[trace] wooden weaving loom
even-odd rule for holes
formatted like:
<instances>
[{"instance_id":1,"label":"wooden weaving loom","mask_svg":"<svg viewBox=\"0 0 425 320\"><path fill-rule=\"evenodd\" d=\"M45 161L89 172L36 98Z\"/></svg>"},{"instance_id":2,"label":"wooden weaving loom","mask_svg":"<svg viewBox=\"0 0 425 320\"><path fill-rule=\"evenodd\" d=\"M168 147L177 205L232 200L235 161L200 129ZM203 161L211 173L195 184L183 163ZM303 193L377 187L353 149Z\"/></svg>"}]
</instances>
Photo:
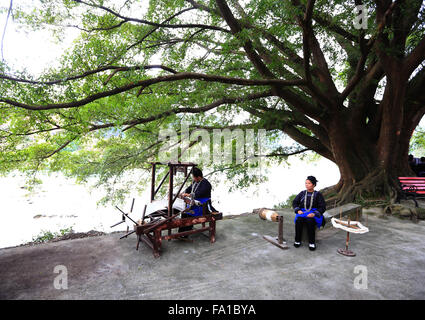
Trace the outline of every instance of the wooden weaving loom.
<instances>
[{"instance_id":1,"label":"wooden weaving loom","mask_svg":"<svg viewBox=\"0 0 425 320\"><path fill-rule=\"evenodd\" d=\"M138 250L140 242L143 242L152 249L155 258L159 257L163 240L177 239L189 235L209 231L210 244L215 242L216 221L222 219L222 213L215 211L211 204L210 200L202 204L202 216L197 216L184 218L180 218L179 215L189 210L181 199L177 198L182 191L184 186L191 175L192 171L196 164L189 162L171 162L167 163L168 171L157 188L155 188L156 168L160 165L165 165L159 162L151 162L152 168L151 193L151 204L155 205L158 204L158 209L146 214L148 205L145 205L144 211L141 219L136 222L120 209L117 207L122 213L122 221L110 227L113 227L123 222L127 218L134 223L134 230L124 235L120 239L128 237L131 233L136 233L137 239L136 250ZM155 196L167 178L169 179L168 192L168 198L166 203L155 200ZM174 189L174 177L179 172L183 172L185 178L183 182L180 186L176 194L173 193ZM173 229L194 225L201 224L201 228L194 229L188 231L171 233ZM167 235L161 235L164 230L168 230ZM134 204L134 198L130 212L131 214ZM191 199L192 203L197 200ZM177 205L176 200L181 202Z\"/></svg>"}]
</instances>

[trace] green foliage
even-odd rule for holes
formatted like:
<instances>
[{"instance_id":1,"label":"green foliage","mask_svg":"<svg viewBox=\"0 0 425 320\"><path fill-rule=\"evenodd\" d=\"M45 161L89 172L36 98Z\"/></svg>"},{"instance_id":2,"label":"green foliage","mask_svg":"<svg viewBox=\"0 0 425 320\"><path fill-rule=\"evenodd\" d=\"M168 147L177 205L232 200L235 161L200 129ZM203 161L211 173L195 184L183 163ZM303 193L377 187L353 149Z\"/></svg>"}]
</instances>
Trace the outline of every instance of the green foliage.
<instances>
[{"instance_id":1,"label":"green foliage","mask_svg":"<svg viewBox=\"0 0 425 320\"><path fill-rule=\"evenodd\" d=\"M421 127L418 127L414 132L410 142L410 146L409 153L413 154L417 157L420 157L425 155L425 128Z\"/></svg>"},{"instance_id":2,"label":"green foliage","mask_svg":"<svg viewBox=\"0 0 425 320\"><path fill-rule=\"evenodd\" d=\"M45 230L41 231L39 235L33 238L33 242L38 243L46 242L55 238L55 234L49 231L43 231Z\"/></svg>"},{"instance_id":3,"label":"green foliage","mask_svg":"<svg viewBox=\"0 0 425 320\"><path fill-rule=\"evenodd\" d=\"M60 229L59 232L54 232L43 230L40 233L40 234L34 237L33 238L33 242L37 243L41 243L46 242L69 233L73 233L74 232L72 227L70 227L68 228Z\"/></svg>"},{"instance_id":4,"label":"green foliage","mask_svg":"<svg viewBox=\"0 0 425 320\"><path fill-rule=\"evenodd\" d=\"M25 70L16 70L5 62L0 62L0 73L31 82L12 81L0 76L0 99L9 99L25 104L39 106L87 101L82 106L33 111L0 102L0 174L4 175L16 170L27 173L29 182L37 184L37 173L59 171L81 183L86 183L94 178L93 188L105 187L107 193L101 203L122 201L131 189L142 190L149 177L147 162L158 160L161 145L158 140L160 129L173 127L180 135L181 123L188 120L193 131L198 127L223 128L235 126L257 129L268 128L265 152L284 156L264 157L264 167L249 162L237 163L234 155L232 164L213 163L204 168L207 173L221 171L234 182L232 188L243 188L267 180L267 166L287 164L288 158L285 154L301 152L303 148L299 143L285 145L283 130L288 123L306 136L316 138L315 133L305 127L305 115L278 96L220 104L216 108L203 112L193 111L225 98L242 98L268 90L268 86L243 86L224 82L186 79L158 82L145 87L137 84L142 81L174 74L168 69L155 68L145 69L148 65L162 65L179 72L189 72L233 78L252 79L264 78L246 54L244 46L249 41L272 73L279 79L296 79L304 77L304 66L288 58L285 49L299 56L303 51L302 30L294 17L304 14L303 10L289 1L251 0L243 2L243 8L239 8L236 1L227 1L233 13L241 22L242 30L233 36L217 9L215 1L200 0L196 2L210 8L209 12L192 8L188 1L178 0L145 1L129 0L89 0L85 4L70 0L41 0L32 2L14 1L13 20L25 32L50 32L53 41L60 42L70 28L78 27L79 35L70 47L65 49L56 66L47 66L42 75L36 79ZM346 85L354 73L361 54L360 48L337 34L329 28L313 21L313 29L327 59L330 75L338 88ZM357 38L364 32L366 39L376 36L375 1L363 1L369 11L368 29L363 31L355 29L353 22L355 15L353 2L341 0L317 0L313 13L330 21L330 25L342 28ZM397 55L408 53L417 45L424 33L423 9L407 39L405 52L392 48ZM285 87L288 93L306 104L317 105L305 89L298 87ZM276 46L266 37L267 33L279 40L280 46ZM383 31L390 39L394 30L388 28ZM177 108L184 108L190 112L176 114ZM7 12L8 6L1 4L0 12ZM368 63L378 58L372 53L368 58ZM92 97L104 93L110 93L101 98ZM318 68L312 58L312 69ZM323 85L316 83L318 88L323 89Z\"/></svg>"},{"instance_id":5,"label":"green foliage","mask_svg":"<svg viewBox=\"0 0 425 320\"><path fill-rule=\"evenodd\" d=\"M292 208L292 203L295 198L297 195L298 194L293 194L289 196L287 200L277 204L273 206L273 209L277 209Z\"/></svg>"}]
</instances>

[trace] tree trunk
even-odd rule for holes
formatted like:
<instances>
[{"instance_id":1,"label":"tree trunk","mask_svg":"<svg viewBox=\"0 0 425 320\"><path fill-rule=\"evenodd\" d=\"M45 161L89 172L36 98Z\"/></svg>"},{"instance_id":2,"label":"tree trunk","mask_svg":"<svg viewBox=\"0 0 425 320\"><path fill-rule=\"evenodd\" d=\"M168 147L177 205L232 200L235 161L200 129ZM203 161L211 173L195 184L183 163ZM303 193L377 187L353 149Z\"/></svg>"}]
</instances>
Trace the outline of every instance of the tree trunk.
<instances>
[{"instance_id":1,"label":"tree trunk","mask_svg":"<svg viewBox=\"0 0 425 320\"><path fill-rule=\"evenodd\" d=\"M371 130L364 120L364 125L358 125L362 122L351 119L353 112L347 112L343 117L340 112L329 120L328 133L334 159L340 170L340 181L336 185L322 190L329 204L340 204L369 198L395 201L399 187L397 177L414 175L408 164L408 155L410 138L421 117L418 116L414 119L409 119L403 115L406 86L398 80L394 81L389 80L387 84L383 99L379 107L381 116L379 130ZM374 136L373 132L378 132L378 137Z\"/></svg>"}]
</instances>

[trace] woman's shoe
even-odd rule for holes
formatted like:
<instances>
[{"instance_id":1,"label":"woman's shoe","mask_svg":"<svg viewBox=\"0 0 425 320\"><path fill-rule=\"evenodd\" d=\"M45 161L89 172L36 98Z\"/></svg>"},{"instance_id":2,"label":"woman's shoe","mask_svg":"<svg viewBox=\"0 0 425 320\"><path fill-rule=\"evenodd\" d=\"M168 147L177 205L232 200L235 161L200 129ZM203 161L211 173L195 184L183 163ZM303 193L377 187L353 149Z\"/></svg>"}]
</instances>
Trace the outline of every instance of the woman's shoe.
<instances>
[{"instance_id":1,"label":"woman's shoe","mask_svg":"<svg viewBox=\"0 0 425 320\"><path fill-rule=\"evenodd\" d=\"M310 242L309 246L309 250L312 251L316 250L316 245L315 244L311 244Z\"/></svg>"},{"instance_id":2,"label":"woman's shoe","mask_svg":"<svg viewBox=\"0 0 425 320\"><path fill-rule=\"evenodd\" d=\"M299 247L301 246L301 242L294 242L294 247L298 248Z\"/></svg>"}]
</instances>

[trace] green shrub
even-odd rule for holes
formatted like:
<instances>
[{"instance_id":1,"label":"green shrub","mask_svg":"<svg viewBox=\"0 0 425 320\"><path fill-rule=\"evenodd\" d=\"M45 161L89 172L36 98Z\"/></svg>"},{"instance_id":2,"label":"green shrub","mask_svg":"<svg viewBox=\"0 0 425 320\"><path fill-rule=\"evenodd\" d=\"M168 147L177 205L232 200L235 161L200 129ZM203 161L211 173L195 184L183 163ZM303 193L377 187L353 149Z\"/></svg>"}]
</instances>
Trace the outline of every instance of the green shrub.
<instances>
[{"instance_id":1,"label":"green shrub","mask_svg":"<svg viewBox=\"0 0 425 320\"><path fill-rule=\"evenodd\" d=\"M33 237L33 242L37 243L41 243L46 242L55 238L58 237L62 236L68 233L72 233L73 231L72 225L71 227L63 229L60 229L59 232L54 232L54 233L50 231L42 230L38 236Z\"/></svg>"},{"instance_id":2,"label":"green shrub","mask_svg":"<svg viewBox=\"0 0 425 320\"><path fill-rule=\"evenodd\" d=\"M39 235L33 238L33 242L40 243L48 241L54 238L55 236L55 234L49 231L42 230Z\"/></svg>"},{"instance_id":3,"label":"green shrub","mask_svg":"<svg viewBox=\"0 0 425 320\"><path fill-rule=\"evenodd\" d=\"M62 236L68 233L72 233L74 232L72 226L71 227L63 229L62 229L59 231L60 235L61 236Z\"/></svg>"},{"instance_id":4,"label":"green shrub","mask_svg":"<svg viewBox=\"0 0 425 320\"><path fill-rule=\"evenodd\" d=\"M290 196L289 196L287 200L283 202L277 204L273 206L273 209L279 209L288 208L292 208L292 203L294 199L297 195L298 194L294 194Z\"/></svg>"}]
</instances>

